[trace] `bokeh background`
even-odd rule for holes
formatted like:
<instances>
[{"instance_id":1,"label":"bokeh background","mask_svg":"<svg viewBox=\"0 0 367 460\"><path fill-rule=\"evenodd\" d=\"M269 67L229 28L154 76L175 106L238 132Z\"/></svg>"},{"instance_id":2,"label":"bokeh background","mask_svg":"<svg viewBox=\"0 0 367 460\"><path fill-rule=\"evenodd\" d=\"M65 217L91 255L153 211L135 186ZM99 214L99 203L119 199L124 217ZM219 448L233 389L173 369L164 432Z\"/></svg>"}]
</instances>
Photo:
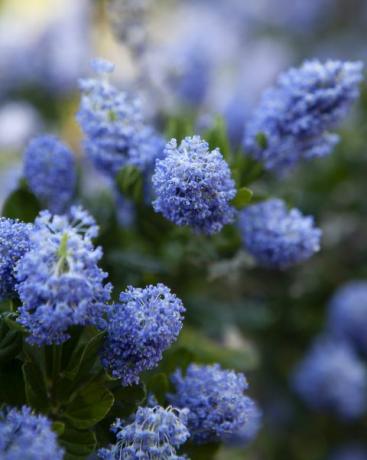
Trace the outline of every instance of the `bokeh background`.
<instances>
[{"instance_id":1,"label":"bokeh background","mask_svg":"<svg viewBox=\"0 0 367 460\"><path fill-rule=\"evenodd\" d=\"M367 2L362 0L82 0L0 0L0 205L22 176L22 153L30 138L41 132L50 131L60 135L73 149L81 163L80 189L84 200L96 216L103 230L113 211L109 184L84 161L80 145L81 135L74 116L79 102L78 79L89 74L89 60L95 56L102 56L116 63L115 81L120 87L138 93L142 98L147 115L161 128L168 117L184 116L195 118L197 132L211 127L216 114L224 116L234 149L240 146L247 120L264 89L273 83L280 72L311 58L367 61ZM362 87L361 99L340 132L342 141L331 156L303 165L282 179L268 176L255 184L255 192L284 198L289 203L314 216L323 230L322 251L306 264L286 272L267 271L255 267L247 254L236 249L237 236L216 237L214 242L195 237L189 244L179 232L178 239L158 242L154 229L144 229L147 243L135 236L134 220L138 219L130 203L124 201L118 210L118 223L112 232L102 233L101 242L105 248L104 264L116 287L159 280L167 283L183 298L188 309L187 322L192 334L185 337L195 347L196 331L201 331L200 340L222 344L236 351L234 367L245 370L251 384L251 391L263 410L263 427L256 441L245 449L221 448L217 460L257 459L272 460L331 460L334 451L344 446L366 443L367 415L347 424L330 415L308 409L291 389L290 376L295 365L304 355L312 341L324 328L328 301L336 289L348 280L367 279L367 145L367 91Z\"/></svg>"}]
</instances>

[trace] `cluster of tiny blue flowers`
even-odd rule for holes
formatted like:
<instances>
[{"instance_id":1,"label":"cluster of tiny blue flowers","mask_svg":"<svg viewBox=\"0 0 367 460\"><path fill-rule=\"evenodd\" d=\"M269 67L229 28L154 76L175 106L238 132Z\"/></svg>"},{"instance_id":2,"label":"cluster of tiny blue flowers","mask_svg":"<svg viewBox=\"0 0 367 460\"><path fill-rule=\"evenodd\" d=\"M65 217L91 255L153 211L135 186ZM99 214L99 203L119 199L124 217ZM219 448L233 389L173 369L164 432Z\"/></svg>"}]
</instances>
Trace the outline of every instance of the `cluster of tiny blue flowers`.
<instances>
[{"instance_id":1,"label":"cluster of tiny blue flowers","mask_svg":"<svg viewBox=\"0 0 367 460\"><path fill-rule=\"evenodd\" d=\"M358 358L351 347L345 342L325 338L321 338L316 341L309 352L303 360L296 368L293 378L294 388L309 406L315 409L331 411L343 419L351 419L361 416L367 406L367 372L362 362Z\"/></svg>"},{"instance_id":2,"label":"cluster of tiny blue flowers","mask_svg":"<svg viewBox=\"0 0 367 460\"><path fill-rule=\"evenodd\" d=\"M102 255L101 248L94 248L91 238L97 235L98 229L92 217L79 207L72 207L69 216L53 216L47 211L42 211L35 222L31 237L32 248L18 263L16 268L17 288L22 304L19 310L18 322L24 326L30 334L28 341L35 344L60 344L69 338L67 330L71 325L81 325L92 324L98 327L104 327L103 315L110 296L111 285L104 285L103 282L107 275L97 265Z\"/></svg>"},{"instance_id":3,"label":"cluster of tiny blue flowers","mask_svg":"<svg viewBox=\"0 0 367 460\"><path fill-rule=\"evenodd\" d=\"M248 442L251 436L255 437L259 423L259 411L252 399L245 395L248 385L244 375L233 371L223 370L218 364L210 366L202 366L190 364L184 377L179 369L172 376L172 381L175 387L176 393L168 395L169 400L175 407L188 409L188 426L193 442L202 443L221 441L226 442Z\"/></svg>"},{"instance_id":4,"label":"cluster of tiny blue flowers","mask_svg":"<svg viewBox=\"0 0 367 460\"><path fill-rule=\"evenodd\" d=\"M333 454L330 458L330 460L367 460L367 448L358 444L351 444L353 445L348 445L341 448Z\"/></svg>"},{"instance_id":5,"label":"cluster of tiny blue flowers","mask_svg":"<svg viewBox=\"0 0 367 460\"><path fill-rule=\"evenodd\" d=\"M81 80L80 85L82 93L81 103L77 118L85 136L84 146L87 154L97 168L106 174L114 176L126 165L132 165L143 171L149 170L153 165L156 158L160 155L163 148L162 140L152 128L145 123L139 100L131 97L127 93L117 90L108 80L108 76L115 67L107 61L98 59L93 61L93 67L100 78Z\"/></svg>"},{"instance_id":6,"label":"cluster of tiny blue flowers","mask_svg":"<svg viewBox=\"0 0 367 460\"><path fill-rule=\"evenodd\" d=\"M278 199L271 199L264 202L247 207L240 215L239 223L242 236L245 245L247 249L260 265L270 268L278 268L282 269L304 261L309 258L320 249L321 230L314 225L314 219L309 216L303 216L299 210L295 209L288 210L284 202Z\"/></svg>"},{"instance_id":7,"label":"cluster of tiny blue flowers","mask_svg":"<svg viewBox=\"0 0 367 460\"><path fill-rule=\"evenodd\" d=\"M367 352L367 281L352 281L339 288L332 298L329 305L329 316L328 325L332 333L345 339L349 340L361 350Z\"/></svg>"},{"instance_id":8,"label":"cluster of tiny blue flowers","mask_svg":"<svg viewBox=\"0 0 367 460\"><path fill-rule=\"evenodd\" d=\"M187 411L169 407L165 409L159 406L151 408L147 408L140 407L137 411L131 424L124 424L118 419L111 429L116 433L117 443L109 448L99 450L99 457L104 460L135 460L139 459L146 460L183 460L187 457L177 455L177 450L189 437L189 433L186 427L187 419Z\"/></svg>"},{"instance_id":9,"label":"cluster of tiny blue flowers","mask_svg":"<svg viewBox=\"0 0 367 460\"><path fill-rule=\"evenodd\" d=\"M51 135L43 135L32 140L26 149L24 155L24 174L30 188L42 204L53 213L63 213L67 208L74 194L76 183L76 169L74 156L67 146L62 143L59 139Z\"/></svg>"},{"instance_id":10,"label":"cluster of tiny blue flowers","mask_svg":"<svg viewBox=\"0 0 367 460\"><path fill-rule=\"evenodd\" d=\"M110 307L107 312L107 335L101 358L102 364L111 371L113 376L121 379L122 385L129 385L139 382L139 376L142 371L154 368L162 358L162 354L177 338L182 326L184 307L180 299L175 296L163 283L155 286L151 285L144 288L128 287L126 291L121 293L120 302Z\"/></svg>"},{"instance_id":11,"label":"cluster of tiny blue flowers","mask_svg":"<svg viewBox=\"0 0 367 460\"><path fill-rule=\"evenodd\" d=\"M172 139L166 146L164 158L156 161L156 167L152 180L155 193L157 197L153 204L155 211L162 213L164 217L180 226L191 226L197 233L211 234L219 232L225 224L233 222L235 215L235 210L229 203L236 195L235 185L228 165L218 149L209 152L209 145L198 136L185 138L178 147L176 140Z\"/></svg>"},{"instance_id":12,"label":"cluster of tiny blue flowers","mask_svg":"<svg viewBox=\"0 0 367 460\"><path fill-rule=\"evenodd\" d=\"M14 270L17 263L30 248L30 234L32 226L18 221L6 218L0 218L0 300L13 297L15 293L15 285L16 283Z\"/></svg>"},{"instance_id":13,"label":"cluster of tiny blue flowers","mask_svg":"<svg viewBox=\"0 0 367 460\"><path fill-rule=\"evenodd\" d=\"M51 430L51 423L46 417L39 415L34 415L29 407L24 406L19 410L13 409L0 411L0 459L5 460L62 460L64 456L63 450L58 447L56 434Z\"/></svg>"},{"instance_id":14,"label":"cluster of tiny blue flowers","mask_svg":"<svg viewBox=\"0 0 367 460\"><path fill-rule=\"evenodd\" d=\"M359 96L359 84L362 79L362 62L351 62L329 61L324 63L314 60L307 61L299 68L293 68L280 76L276 86L266 91L260 104L246 128L244 146L253 157L263 163L267 169L282 172L302 160L326 155L330 153L339 140L337 135L329 133L344 117L353 102Z\"/></svg>"}]
</instances>

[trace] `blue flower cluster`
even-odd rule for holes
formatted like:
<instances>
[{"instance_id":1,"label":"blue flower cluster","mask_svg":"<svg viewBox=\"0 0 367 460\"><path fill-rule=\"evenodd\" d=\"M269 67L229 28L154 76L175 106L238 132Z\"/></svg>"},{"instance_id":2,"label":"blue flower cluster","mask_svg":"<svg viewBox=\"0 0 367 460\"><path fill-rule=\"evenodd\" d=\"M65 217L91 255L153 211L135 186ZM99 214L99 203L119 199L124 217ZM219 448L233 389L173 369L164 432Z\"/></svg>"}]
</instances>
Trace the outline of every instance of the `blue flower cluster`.
<instances>
[{"instance_id":1,"label":"blue flower cluster","mask_svg":"<svg viewBox=\"0 0 367 460\"><path fill-rule=\"evenodd\" d=\"M288 210L284 202L278 199L272 199L248 207L241 213L239 223L244 243L247 249L260 265L267 267L283 269L308 259L316 252L320 249L321 230L315 227L313 218L309 216L303 216L299 210L295 209Z\"/></svg>"},{"instance_id":2,"label":"blue flower cluster","mask_svg":"<svg viewBox=\"0 0 367 460\"><path fill-rule=\"evenodd\" d=\"M31 235L31 249L18 263L16 268L17 288L22 304L20 308L18 321L30 332L29 342L35 344L60 344L69 338L67 330L70 326L92 324L98 327L104 327L103 315L106 309L106 303L109 299L111 286L103 284L106 274L97 265L102 255L101 248L94 248L91 239L97 235L98 229L92 217L79 207L71 207L70 216L53 216L47 211L41 212L34 225L34 229Z\"/></svg>"},{"instance_id":3,"label":"blue flower cluster","mask_svg":"<svg viewBox=\"0 0 367 460\"><path fill-rule=\"evenodd\" d=\"M219 232L225 224L233 222L236 212L229 202L236 196L236 189L229 167L218 149L209 152L209 145L198 136L185 138L178 147L176 140L172 139L167 145L165 151L165 158L157 160L154 174L152 178L154 191L157 197L153 204L155 211L161 213L169 220L180 226L191 226L197 233L211 234Z\"/></svg>"},{"instance_id":4,"label":"blue flower cluster","mask_svg":"<svg viewBox=\"0 0 367 460\"><path fill-rule=\"evenodd\" d=\"M279 78L276 86L266 91L258 108L247 125L244 143L245 147L252 156L263 163L266 168L280 173L302 160L323 156L330 153L339 140L338 135L329 133L345 116L352 103L359 96L359 84L362 79L362 62L351 62L329 61L324 63L314 60L307 61L299 68L294 68L283 74Z\"/></svg>"},{"instance_id":5,"label":"blue flower cluster","mask_svg":"<svg viewBox=\"0 0 367 460\"><path fill-rule=\"evenodd\" d=\"M130 287L120 295L120 303L111 306L107 312L107 335L101 358L104 367L111 370L113 376L120 378L123 385L128 385L139 382L139 374L145 370L154 368L162 358L162 354L177 338L182 326L184 307L180 299L175 296L163 283L155 286L149 285L143 289Z\"/></svg>"},{"instance_id":6,"label":"blue flower cluster","mask_svg":"<svg viewBox=\"0 0 367 460\"><path fill-rule=\"evenodd\" d=\"M24 174L30 188L43 205L53 213L63 213L66 209L72 198L75 190L76 182L76 169L74 156L67 146L65 146L57 137L50 135L43 135L32 140L26 149L24 155Z\"/></svg>"},{"instance_id":7,"label":"blue flower cluster","mask_svg":"<svg viewBox=\"0 0 367 460\"><path fill-rule=\"evenodd\" d=\"M328 325L331 333L343 338L349 340L361 350L367 352L367 281L352 281L340 287L331 299L329 306L329 316Z\"/></svg>"},{"instance_id":8,"label":"blue flower cluster","mask_svg":"<svg viewBox=\"0 0 367 460\"><path fill-rule=\"evenodd\" d=\"M189 437L189 433L186 427L187 419L187 410L180 410L169 407L165 409L159 406L151 408L146 408L140 407L135 414L133 423L127 425L117 420L112 429L116 433L117 443L109 448L99 450L99 458L106 460L119 460L123 459L130 460L140 459L145 460L183 460L187 457L177 456L177 450Z\"/></svg>"},{"instance_id":9,"label":"blue flower cluster","mask_svg":"<svg viewBox=\"0 0 367 460\"><path fill-rule=\"evenodd\" d=\"M249 387L243 374L232 371L224 370L217 364L210 366L202 366L190 364L184 377L179 369L172 376L172 381L177 393L168 395L169 400L175 407L188 409L188 427L193 441L199 443L215 442L220 441L231 443L246 443L256 435L259 424L260 412L252 399L244 395L244 391Z\"/></svg>"},{"instance_id":10,"label":"blue flower cluster","mask_svg":"<svg viewBox=\"0 0 367 460\"><path fill-rule=\"evenodd\" d=\"M34 415L29 407L24 406L19 410L13 409L0 411L0 460L62 460L64 456L63 450L58 447L56 434L51 430L51 423L46 417L39 415Z\"/></svg>"},{"instance_id":11,"label":"blue flower cluster","mask_svg":"<svg viewBox=\"0 0 367 460\"><path fill-rule=\"evenodd\" d=\"M77 118L86 137L84 144L87 155L98 169L107 174L114 176L126 165L132 165L143 171L149 170L153 165L155 160L161 153L163 149L162 139L144 120L139 100L131 97L126 93L120 91L109 82L108 76L113 70L114 66L107 61L98 59L93 61L93 67L99 78L81 80L80 85L82 93L81 103Z\"/></svg>"},{"instance_id":12,"label":"blue flower cluster","mask_svg":"<svg viewBox=\"0 0 367 460\"><path fill-rule=\"evenodd\" d=\"M299 394L309 406L316 409L332 411L342 419L352 419L361 416L367 406L367 372L363 364L358 358L351 347L345 342L320 337L313 345L310 351L297 367L293 376L293 385Z\"/></svg>"},{"instance_id":13,"label":"blue flower cluster","mask_svg":"<svg viewBox=\"0 0 367 460\"><path fill-rule=\"evenodd\" d=\"M15 285L16 283L14 270L17 263L30 248L30 234L32 225L23 223L15 220L4 218L0 218L0 300L2 300L13 297L15 293Z\"/></svg>"}]
</instances>

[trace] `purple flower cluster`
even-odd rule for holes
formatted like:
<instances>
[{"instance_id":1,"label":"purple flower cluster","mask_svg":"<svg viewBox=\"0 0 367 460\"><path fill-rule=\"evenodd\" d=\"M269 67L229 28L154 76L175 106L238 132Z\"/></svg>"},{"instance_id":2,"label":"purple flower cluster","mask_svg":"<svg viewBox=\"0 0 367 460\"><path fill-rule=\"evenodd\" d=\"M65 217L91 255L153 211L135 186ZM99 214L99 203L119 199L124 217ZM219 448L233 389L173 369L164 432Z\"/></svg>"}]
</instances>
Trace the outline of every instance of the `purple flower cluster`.
<instances>
[{"instance_id":1,"label":"purple flower cluster","mask_svg":"<svg viewBox=\"0 0 367 460\"><path fill-rule=\"evenodd\" d=\"M353 103L359 95L359 85L362 79L362 70L363 66L361 62L351 62L329 61L322 63L316 60L307 61L299 68L293 68L280 76L275 87L266 91L259 106L247 126L244 143L245 149L256 159L262 162L266 168L280 173L295 165L300 161L329 154L339 140L339 136L330 133L345 116Z\"/></svg>"},{"instance_id":2,"label":"purple flower cluster","mask_svg":"<svg viewBox=\"0 0 367 460\"><path fill-rule=\"evenodd\" d=\"M328 338L321 338L316 341L307 355L297 367L293 376L293 385L298 393L310 407L321 410L331 411L343 419L353 419L361 416L367 407L367 372L364 366L347 342L338 341Z\"/></svg>"},{"instance_id":3,"label":"purple flower cluster","mask_svg":"<svg viewBox=\"0 0 367 460\"><path fill-rule=\"evenodd\" d=\"M35 222L31 237L31 248L19 262L16 268L17 290L22 302L19 312L18 322L24 326L30 334L28 338L29 342L40 345L45 344L60 344L69 338L67 330L70 326L92 324L98 327L104 327L103 317L110 294L111 286L102 284L107 275L97 265L102 255L101 249L94 247L91 239L97 235L98 229L92 217L85 211L78 207L72 207L69 216L53 216L47 211L42 211Z\"/></svg>"},{"instance_id":4,"label":"purple flower cluster","mask_svg":"<svg viewBox=\"0 0 367 460\"><path fill-rule=\"evenodd\" d=\"M98 454L101 459L108 460L119 460L123 459L130 460L137 459L156 460L183 460L187 457L177 456L177 450L189 437L189 433L186 427L187 419L187 410L180 410L169 407L165 409L159 405L152 408L144 407L140 407L137 411L131 424L124 424L121 420L117 420L111 429L116 433L117 443L106 449L100 449Z\"/></svg>"},{"instance_id":5,"label":"purple flower cluster","mask_svg":"<svg viewBox=\"0 0 367 460\"><path fill-rule=\"evenodd\" d=\"M102 365L111 371L113 376L120 378L123 385L128 385L139 382L139 376L141 372L155 367L162 358L162 354L177 338L182 326L183 314L185 310L181 300L174 295L163 283L155 286L151 285L144 288L128 287L126 291L121 293L120 302L110 307L107 312L107 335L102 354Z\"/></svg>"},{"instance_id":6,"label":"purple flower cluster","mask_svg":"<svg viewBox=\"0 0 367 460\"><path fill-rule=\"evenodd\" d=\"M50 135L43 135L32 140L25 151L24 156L24 174L30 188L42 204L53 213L63 213L66 209L72 198L76 187L76 169L74 156L67 146L65 146L57 137Z\"/></svg>"},{"instance_id":7,"label":"purple flower cluster","mask_svg":"<svg viewBox=\"0 0 367 460\"><path fill-rule=\"evenodd\" d=\"M163 214L165 218L180 226L191 226L197 233L211 234L219 232L225 224L233 222L236 213L230 202L236 195L235 184L231 177L231 172L219 149L209 151L208 143L204 141L198 136L185 138L178 147L176 140L172 139L166 146L164 159L157 160L155 171L152 178L154 191L157 197L153 204L155 211Z\"/></svg>"},{"instance_id":8,"label":"purple flower cluster","mask_svg":"<svg viewBox=\"0 0 367 460\"><path fill-rule=\"evenodd\" d=\"M145 123L141 108L140 101L124 92L120 91L109 82L108 77L115 67L107 61L96 59L92 64L99 78L81 80L80 85L82 93L80 108L77 118L85 136L84 146L87 154L97 168L108 175L115 176L125 165L132 165L143 171L149 170L163 149L162 140L152 128Z\"/></svg>"},{"instance_id":9,"label":"purple flower cluster","mask_svg":"<svg viewBox=\"0 0 367 460\"><path fill-rule=\"evenodd\" d=\"M15 275L15 267L18 262L30 248L30 233L33 225L23 223L16 220L5 218L0 218L0 300L1 300L13 297L15 293L15 286L16 282Z\"/></svg>"},{"instance_id":10,"label":"purple flower cluster","mask_svg":"<svg viewBox=\"0 0 367 460\"><path fill-rule=\"evenodd\" d=\"M188 409L188 427L193 441L200 443L223 441L229 443L246 443L256 435L260 422L260 415L259 410L253 400L243 393L249 387L244 375L233 371L223 370L218 364L210 366L202 366L191 364L188 368L184 377L179 369L172 375L172 382L176 390L175 394L168 395L170 401L175 407Z\"/></svg>"},{"instance_id":11,"label":"purple flower cluster","mask_svg":"<svg viewBox=\"0 0 367 460\"><path fill-rule=\"evenodd\" d=\"M52 430L51 425L51 421L44 416L33 414L29 407L24 406L19 410L13 409L0 411L0 460L62 460L64 456L63 450L58 447L56 434Z\"/></svg>"},{"instance_id":12,"label":"purple flower cluster","mask_svg":"<svg viewBox=\"0 0 367 460\"><path fill-rule=\"evenodd\" d=\"M245 245L247 249L260 265L271 268L286 268L298 263L305 261L320 249L321 230L314 226L314 218L307 216L303 216L299 210L295 209L288 210L284 202L278 199L270 199L270 200L250 206L241 213L239 223L242 236Z\"/></svg>"}]
</instances>

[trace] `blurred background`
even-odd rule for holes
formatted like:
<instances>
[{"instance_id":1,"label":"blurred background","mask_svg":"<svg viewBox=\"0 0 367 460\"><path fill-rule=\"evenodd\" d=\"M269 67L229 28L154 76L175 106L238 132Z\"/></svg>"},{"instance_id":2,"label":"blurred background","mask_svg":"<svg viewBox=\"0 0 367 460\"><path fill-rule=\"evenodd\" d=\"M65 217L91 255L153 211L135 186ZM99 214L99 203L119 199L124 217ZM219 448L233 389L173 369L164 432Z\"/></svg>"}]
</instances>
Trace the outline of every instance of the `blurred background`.
<instances>
[{"instance_id":1,"label":"blurred background","mask_svg":"<svg viewBox=\"0 0 367 460\"><path fill-rule=\"evenodd\" d=\"M89 60L100 55L116 64L114 79L118 86L141 96L147 116L161 129L168 118L185 114L195 121L197 132L210 128L217 113L225 119L232 146L240 148L247 120L265 88L272 84L279 73L310 58L366 61L367 2L363 0L104 0L0 0L0 204L17 185L22 173L22 153L29 140L36 134L51 131L65 140L80 159L83 179L80 184L84 200L93 211L103 229L110 217L108 184L84 160L80 145L81 135L74 117L79 103L78 79L90 75ZM229 230L210 241L194 238L188 245L184 234L156 246L154 231L148 234L151 241L143 243L135 234L133 208L126 202L121 205L115 231L102 234L101 242L105 248L104 263L116 287L123 289L127 284L164 281L183 298L188 309L187 322L193 335L185 338L193 347L196 339L223 344L237 352L233 366L246 371L251 388L263 411L263 427L256 441L245 449L221 448L217 460L257 459L280 460L367 459L366 451L351 457L353 446L366 450L367 414L349 423L331 415L308 408L293 391L290 379L294 367L304 356L312 342L324 330L329 299L341 284L354 280L367 280L367 203L365 197L367 186L367 91L363 86L360 100L341 131L341 142L331 156L302 166L285 178L269 177L255 184L256 192L281 197L307 214L313 214L324 232L321 252L310 261L288 272L267 271L253 266L247 254L238 247L238 236ZM332 456L345 447L349 456Z\"/></svg>"}]
</instances>

